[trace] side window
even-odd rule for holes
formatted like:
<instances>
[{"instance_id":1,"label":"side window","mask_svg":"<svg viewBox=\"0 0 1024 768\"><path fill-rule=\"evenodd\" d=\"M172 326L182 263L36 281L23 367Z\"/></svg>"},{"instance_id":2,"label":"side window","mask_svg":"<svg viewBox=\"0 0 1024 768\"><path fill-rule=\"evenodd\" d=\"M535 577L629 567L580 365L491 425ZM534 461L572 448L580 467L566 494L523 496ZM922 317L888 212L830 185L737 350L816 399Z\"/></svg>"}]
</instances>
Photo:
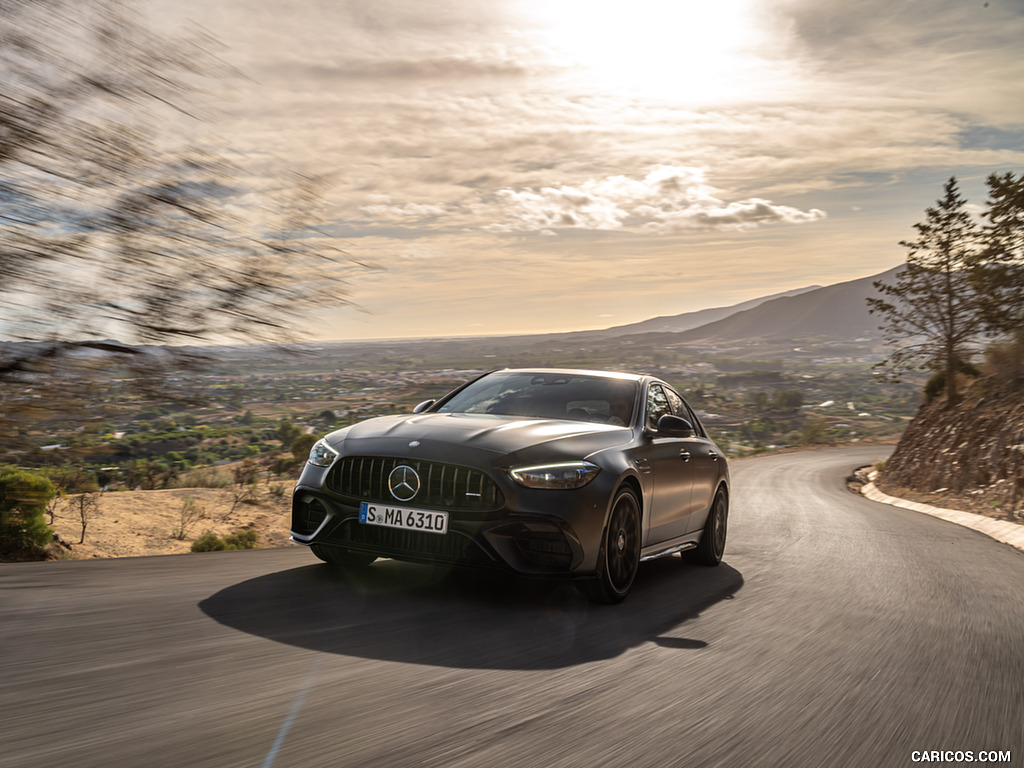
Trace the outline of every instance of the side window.
<instances>
[{"instance_id":1,"label":"side window","mask_svg":"<svg viewBox=\"0 0 1024 768\"><path fill-rule=\"evenodd\" d=\"M673 390L667 389L666 391L668 399L672 409L672 413L686 420L693 426L696 435L703 437L707 436L700 422L693 411L680 395Z\"/></svg>"},{"instance_id":2,"label":"side window","mask_svg":"<svg viewBox=\"0 0 1024 768\"><path fill-rule=\"evenodd\" d=\"M670 412L675 415L685 419L690 420L690 417L681 397L674 391L670 389L666 389L666 394L670 407Z\"/></svg>"},{"instance_id":3,"label":"side window","mask_svg":"<svg viewBox=\"0 0 1024 768\"><path fill-rule=\"evenodd\" d=\"M660 384L651 384L648 388L645 423L647 427L653 430L657 428L657 423L661 416L667 413L671 413L669 402L664 389Z\"/></svg>"}]
</instances>

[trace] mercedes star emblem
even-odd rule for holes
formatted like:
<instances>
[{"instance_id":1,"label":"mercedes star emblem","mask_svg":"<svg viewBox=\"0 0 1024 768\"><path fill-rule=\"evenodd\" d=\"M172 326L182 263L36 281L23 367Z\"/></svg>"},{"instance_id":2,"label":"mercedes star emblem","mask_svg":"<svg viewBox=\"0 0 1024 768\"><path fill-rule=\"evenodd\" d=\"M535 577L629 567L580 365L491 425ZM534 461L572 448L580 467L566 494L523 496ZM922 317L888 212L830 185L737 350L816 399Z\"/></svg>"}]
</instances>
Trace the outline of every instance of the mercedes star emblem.
<instances>
[{"instance_id":1,"label":"mercedes star emblem","mask_svg":"<svg viewBox=\"0 0 1024 768\"><path fill-rule=\"evenodd\" d=\"M399 465L392 470L388 478L388 487L392 496L399 501L408 501L414 498L420 489L420 479L417 473L412 467L405 465Z\"/></svg>"}]
</instances>

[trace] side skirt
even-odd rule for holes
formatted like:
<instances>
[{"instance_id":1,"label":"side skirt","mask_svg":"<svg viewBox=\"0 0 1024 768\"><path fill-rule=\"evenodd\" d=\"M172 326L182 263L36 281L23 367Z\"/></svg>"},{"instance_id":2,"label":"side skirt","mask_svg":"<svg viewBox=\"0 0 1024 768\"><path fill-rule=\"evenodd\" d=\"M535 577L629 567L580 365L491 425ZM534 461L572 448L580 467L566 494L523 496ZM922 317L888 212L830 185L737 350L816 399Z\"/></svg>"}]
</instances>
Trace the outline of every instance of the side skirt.
<instances>
[{"instance_id":1,"label":"side skirt","mask_svg":"<svg viewBox=\"0 0 1024 768\"><path fill-rule=\"evenodd\" d=\"M690 534L685 537L667 542L663 542L657 545L646 547L641 552L640 562L644 562L655 559L672 555L673 554L696 548L698 544L699 535Z\"/></svg>"}]
</instances>

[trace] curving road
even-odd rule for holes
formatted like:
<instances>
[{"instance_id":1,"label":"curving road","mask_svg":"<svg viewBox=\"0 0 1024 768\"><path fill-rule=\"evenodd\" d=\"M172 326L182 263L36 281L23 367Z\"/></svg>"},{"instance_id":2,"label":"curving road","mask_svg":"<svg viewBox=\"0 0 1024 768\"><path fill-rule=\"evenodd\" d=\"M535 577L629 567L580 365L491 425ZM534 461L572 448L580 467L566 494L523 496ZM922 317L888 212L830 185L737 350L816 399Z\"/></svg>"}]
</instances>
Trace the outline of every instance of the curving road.
<instances>
[{"instance_id":1,"label":"curving road","mask_svg":"<svg viewBox=\"0 0 1024 768\"><path fill-rule=\"evenodd\" d=\"M644 564L634 593L622 606L589 606L569 587L547 589L469 573L447 574L419 566L380 560L359 580L336 577L301 548L104 561L0 565L0 766L211 766L388 766L651 766L907 766L923 751L1010 752L1014 764L1024 764L1024 554L966 528L857 497L845 489L846 474L886 453L884 446L775 455L733 463L734 496L726 560L716 570L686 565L677 558Z\"/></svg>"}]
</instances>

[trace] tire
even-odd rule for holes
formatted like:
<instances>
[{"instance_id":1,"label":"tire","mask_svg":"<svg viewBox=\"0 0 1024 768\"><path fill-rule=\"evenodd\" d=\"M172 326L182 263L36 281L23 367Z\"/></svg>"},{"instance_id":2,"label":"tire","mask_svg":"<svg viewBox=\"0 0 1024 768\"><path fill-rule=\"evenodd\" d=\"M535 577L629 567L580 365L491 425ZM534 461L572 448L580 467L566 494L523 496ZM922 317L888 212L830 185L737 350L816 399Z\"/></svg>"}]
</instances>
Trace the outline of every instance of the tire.
<instances>
[{"instance_id":1,"label":"tire","mask_svg":"<svg viewBox=\"0 0 1024 768\"><path fill-rule=\"evenodd\" d=\"M623 488L616 494L602 544L597 576L592 589L593 598L604 603L613 604L622 601L630 591L638 569L641 545L640 505L635 493L630 488Z\"/></svg>"},{"instance_id":2,"label":"tire","mask_svg":"<svg viewBox=\"0 0 1024 768\"><path fill-rule=\"evenodd\" d=\"M693 554L692 560L696 563L707 566L716 566L721 562L725 549L728 519L728 498L725 492L720 489L717 493L709 511L700 542Z\"/></svg>"},{"instance_id":3,"label":"tire","mask_svg":"<svg viewBox=\"0 0 1024 768\"><path fill-rule=\"evenodd\" d=\"M317 544L311 544L310 548L315 556L326 563L339 568L360 568L368 566L376 560L376 556L363 553L349 551L342 548Z\"/></svg>"}]
</instances>

